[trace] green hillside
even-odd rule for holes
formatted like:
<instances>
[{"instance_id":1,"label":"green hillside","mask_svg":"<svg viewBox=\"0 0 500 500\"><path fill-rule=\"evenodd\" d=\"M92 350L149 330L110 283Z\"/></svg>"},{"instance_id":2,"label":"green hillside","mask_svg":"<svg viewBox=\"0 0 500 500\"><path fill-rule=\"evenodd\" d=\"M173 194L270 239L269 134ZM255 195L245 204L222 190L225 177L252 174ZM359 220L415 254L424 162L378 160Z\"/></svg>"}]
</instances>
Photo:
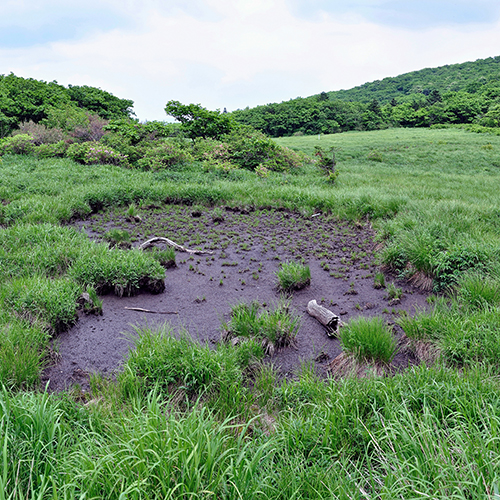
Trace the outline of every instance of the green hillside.
<instances>
[{"instance_id":1,"label":"green hillside","mask_svg":"<svg viewBox=\"0 0 500 500\"><path fill-rule=\"evenodd\" d=\"M500 126L500 56L482 60L421 70L402 75L368 83L353 89L322 93L305 98L300 98L235 111L231 115L241 123L250 125L274 137L289 136L295 134L327 134L354 130L361 131L398 127L428 127L434 125L469 125L492 128Z\"/></svg>"},{"instance_id":2,"label":"green hillside","mask_svg":"<svg viewBox=\"0 0 500 500\"><path fill-rule=\"evenodd\" d=\"M403 74L395 77L389 77L371 82L346 90L327 92L329 99L334 100L369 102L376 98L380 103L390 102L393 98L397 100L413 94L420 94L429 95L434 89L441 93L463 91L470 93L475 93L492 81L496 87L500 81L500 56L496 56L471 62L441 66L436 68L428 68Z\"/></svg>"}]
</instances>

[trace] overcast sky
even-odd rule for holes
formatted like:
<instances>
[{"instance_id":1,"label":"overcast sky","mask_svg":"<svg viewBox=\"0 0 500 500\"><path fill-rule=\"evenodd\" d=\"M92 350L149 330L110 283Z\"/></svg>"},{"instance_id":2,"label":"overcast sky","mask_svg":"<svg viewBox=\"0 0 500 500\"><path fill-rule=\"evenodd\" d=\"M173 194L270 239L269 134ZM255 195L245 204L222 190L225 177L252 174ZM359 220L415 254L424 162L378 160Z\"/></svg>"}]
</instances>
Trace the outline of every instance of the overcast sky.
<instances>
[{"instance_id":1,"label":"overcast sky","mask_svg":"<svg viewBox=\"0 0 500 500\"><path fill-rule=\"evenodd\" d=\"M0 74L13 74L64 84L97 86L122 98L132 99L137 117L141 120L165 120L165 103L172 99L187 103L199 103L210 109L236 109L339 89L346 89L366 82L415 70L500 55L500 1L494 0L124 0L0 0Z\"/></svg>"}]
</instances>

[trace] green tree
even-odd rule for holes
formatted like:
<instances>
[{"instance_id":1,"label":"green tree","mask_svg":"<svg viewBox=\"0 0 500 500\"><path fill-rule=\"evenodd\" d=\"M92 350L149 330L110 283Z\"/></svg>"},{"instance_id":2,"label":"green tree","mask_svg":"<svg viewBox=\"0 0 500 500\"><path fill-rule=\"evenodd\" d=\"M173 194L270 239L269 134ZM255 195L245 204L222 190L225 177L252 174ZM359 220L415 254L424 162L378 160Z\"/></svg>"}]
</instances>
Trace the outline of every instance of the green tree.
<instances>
[{"instance_id":1,"label":"green tree","mask_svg":"<svg viewBox=\"0 0 500 500\"><path fill-rule=\"evenodd\" d=\"M130 118L133 114L133 100L121 99L108 92L102 90L98 88L86 86L75 86L69 85L67 91L71 101L75 103L80 107L98 114L100 117L108 120L113 119L117 119L126 117Z\"/></svg>"},{"instance_id":2,"label":"green tree","mask_svg":"<svg viewBox=\"0 0 500 500\"><path fill-rule=\"evenodd\" d=\"M191 104L185 105L177 101L171 100L166 105L165 110L168 115L173 117L181 123L181 128L186 134L190 138L194 140L197 138L209 138L218 139L223 135L228 133L235 128L236 124L230 116L222 113L218 110L214 111L210 111L198 104Z\"/></svg>"}]
</instances>

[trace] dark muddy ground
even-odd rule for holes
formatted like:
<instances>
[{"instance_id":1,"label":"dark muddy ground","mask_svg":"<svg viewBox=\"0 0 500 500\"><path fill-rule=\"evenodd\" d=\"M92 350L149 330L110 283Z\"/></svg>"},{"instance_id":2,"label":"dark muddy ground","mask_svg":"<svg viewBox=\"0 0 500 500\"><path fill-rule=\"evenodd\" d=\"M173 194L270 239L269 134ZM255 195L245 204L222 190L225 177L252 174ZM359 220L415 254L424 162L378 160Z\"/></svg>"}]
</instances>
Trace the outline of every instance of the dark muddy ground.
<instances>
[{"instance_id":1,"label":"dark muddy ground","mask_svg":"<svg viewBox=\"0 0 500 500\"><path fill-rule=\"evenodd\" d=\"M96 214L76 224L93 239L101 240L106 232L113 228L128 230L135 246L154 236L166 237L188 247L214 251L213 255L190 256L184 253L177 253L177 267L166 270L166 291L158 295L143 293L133 297L103 296L103 316L81 316L76 326L54 339L61 357L59 362L45 370L44 379L52 390L61 390L77 383L85 390L88 386L89 373L97 372L109 377L118 369L133 345L134 328L143 325L154 326L167 321L177 333L184 328L196 340L214 345L219 339L221 322L229 319L230 307L239 302L257 300L265 307L270 307L280 298L275 274L282 262L289 260L304 261L311 269L311 286L293 293L292 305L303 320L294 346L282 349L270 360L284 376L294 374L303 362L315 361L319 371L341 352L339 340L327 338L324 327L306 313L307 303L313 299L334 312L345 322L358 315L383 317L392 325L401 309L412 313L426 305L426 295L408 284L386 276L387 283L393 282L405 292L399 303L391 303L385 289L374 289L374 275L378 270L374 260L374 233L369 225L356 225L338 221L330 216L321 214L305 217L295 213L263 210L200 209L178 206L138 210L142 222L127 222L124 210ZM405 352L398 352L392 362L397 370L403 369L415 361ZM140 308L161 312L178 312L170 315L138 312L125 308ZM394 333L398 338L403 332L395 325Z\"/></svg>"}]
</instances>

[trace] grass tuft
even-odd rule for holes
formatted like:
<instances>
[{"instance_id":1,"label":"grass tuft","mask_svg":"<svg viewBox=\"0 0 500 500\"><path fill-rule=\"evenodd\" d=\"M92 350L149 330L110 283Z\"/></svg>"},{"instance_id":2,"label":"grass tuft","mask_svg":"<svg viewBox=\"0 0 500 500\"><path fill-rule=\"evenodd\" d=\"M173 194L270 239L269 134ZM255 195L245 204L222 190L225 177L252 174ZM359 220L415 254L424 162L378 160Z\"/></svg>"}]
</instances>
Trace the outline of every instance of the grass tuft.
<instances>
[{"instance_id":1,"label":"grass tuft","mask_svg":"<svg viewBox=\"0 0 500 500\"><path fill-rule=\"evenodd\" d=\"M280 290L287 292L295 290L299 290L309 285L311 280L311 275L309 267L297 262L288 261L281 264L281 268L276 274Z\"/></svg>"},{"instance_id":2,"label":"grass tuft","mask_svg":"<svg viewBox=\"0 0 500 500\"><path fill-rule=\"evenodd\" d=\"M364 361L386 363L390 363L395 353L396 347L396 343L392 335L392 331L381 318L370 318L359 317L350 321L340 332L340 338L342 347L344 351L351 354L359 361Z\"/></svg>"},{"instance_id":3,"label":"grass tuft","mask_svg":"<svg viewBox=\"0 0 500 500\"><path fill-rule=\"evenodd\" d=\"M276 348L284 347L291 344L297 333L300 326L300 318L291 309L289 300L281 299L272 310L259 313L260 305L258 302L254 301L250 303L239 303L232 307L231 312L231 320L227 323L222 324L223 333L222 337L224 341L231 339L235 342L242 338L252 338L261 342L262 346L267 354L273 354Z\"/></svg>"}]
</instances>

